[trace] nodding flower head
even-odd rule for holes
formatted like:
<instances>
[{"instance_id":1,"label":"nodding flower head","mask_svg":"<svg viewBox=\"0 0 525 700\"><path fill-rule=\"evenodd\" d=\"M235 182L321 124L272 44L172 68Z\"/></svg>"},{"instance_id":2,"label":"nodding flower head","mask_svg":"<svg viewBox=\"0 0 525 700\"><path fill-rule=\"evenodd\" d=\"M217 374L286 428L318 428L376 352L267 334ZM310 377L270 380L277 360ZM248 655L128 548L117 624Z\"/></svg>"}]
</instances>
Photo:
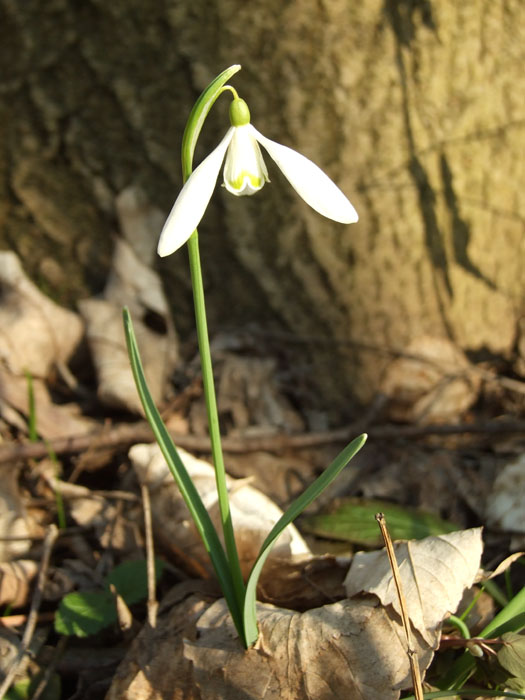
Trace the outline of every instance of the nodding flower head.
<instances>
[{"instance_id":1,"label":"nodding flower head","mask_svg":"<svg viewBox=\"0 0 525 700\"><path fill-rule=\"evenodd\" d=\"M264 137L250 124L250 112L245 101L235 96L230 106L230 127L219 144L190 175L179 195L164 225L158 245L158 254L163 257L173 253L187 241L201 220L214 190L221 166L225 158L223 177L225 189L237 196L252 195L259 191L269 179L260 144L279 167L296 192L317 212L340 223L354 223L359 219L355 209L343 193L321 169L307 158L290 148Z\"/></svg>"}]
</instances>

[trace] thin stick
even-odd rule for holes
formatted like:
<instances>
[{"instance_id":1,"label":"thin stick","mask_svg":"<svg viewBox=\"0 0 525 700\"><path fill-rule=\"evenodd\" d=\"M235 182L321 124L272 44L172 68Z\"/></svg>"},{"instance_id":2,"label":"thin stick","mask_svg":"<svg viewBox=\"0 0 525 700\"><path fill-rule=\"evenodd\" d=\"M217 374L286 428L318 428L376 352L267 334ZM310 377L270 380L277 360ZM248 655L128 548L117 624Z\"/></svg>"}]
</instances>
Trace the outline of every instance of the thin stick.
<instances>
[{"instance_id":1,"label":"thin stick","mask_svg":"<svg viewBox=\"0 0 525 700\"><path fill-rule=\"evenodd\" d=\"M434 425L398 425L388 424L368 426L359 421L344 427L326 431L292 435L282 433L270 436L234 438L225 437L222 442L224 451L234 454L242 454L257 451L281 452L288 449L312 448L325 445L347 442L357 434L366 430L370 440L397 439L415 439L437 435L495 435L516 434L525 433L525 420L490 420L473 423L442 424ZM138 442L154 441L153 434L148 424L144 422L139 422L132 425L117 425L109 431L105 430L92 434L53 439L45 443L41 442L0 446L0 465L18 460L39 459L47 456L50 445L56 454L70 454L107 449L122 449ZM188 450L205 453L210 453L209 437L171 433L176 445Z\"/></svg>"},{"instance_id":2,"label":"thin stick","mask_svg":"<svg viewBox=\"0 0 525 700\"><path fill-rule=\"evenodd\" d=\"M402 587L400 573L391 538L387 529L385 517L383 513L378 513L375 517L377 521L383 537L393 576L401 609L401 614L407 645L407 650L411 671L415 700L424 700L420 673L417 655L412 643L412 638L410 625L406 602Z\"/></svg>"},{"instance_id":3,"label":"thin stick","mask_svg":"<svg viewBox=\"0 0 525 700\"><path fill-rule=\"evenodd\" d=\"M0 699L4 697L15 677L32 640L38 619L38 612L41 602L47 575L51 553L59 531L55 524L51 524L48 529L43 544L43 551L37 583L33 596L30 611L28 615L27 622L17 655L13 660L0 687Z\"/></svg>"},{"instance_id":4,"label":"thin stick","mask_svg":"<svg viewBox=\"0 0 525 700\"><path fill-rule=\"evenodd\" d=\"M146 553L147 565L148 599L147 603L148 621L151 627L155 628L156 624L158 605L156 598L156 584L155 567L154 546L152 526L151 504L150 499L149 490L146 484L141 484L141 491L143 507L145 528Z\"/></svg>"},{"instance_id":5,"label":"thin stick","mask_svg":"<svg viewBox=\"0 0 525 700\"><path fill-rule=\"evenodd\" d=\"M44 674L33 694L31 700L39 700L43 695L49 683L52 676L56 669L57 665L64 653L69 640L67 636L62 636L59 640L53 653L53 655L49 664L45 669Z\"/></svg>"}]
</instances>

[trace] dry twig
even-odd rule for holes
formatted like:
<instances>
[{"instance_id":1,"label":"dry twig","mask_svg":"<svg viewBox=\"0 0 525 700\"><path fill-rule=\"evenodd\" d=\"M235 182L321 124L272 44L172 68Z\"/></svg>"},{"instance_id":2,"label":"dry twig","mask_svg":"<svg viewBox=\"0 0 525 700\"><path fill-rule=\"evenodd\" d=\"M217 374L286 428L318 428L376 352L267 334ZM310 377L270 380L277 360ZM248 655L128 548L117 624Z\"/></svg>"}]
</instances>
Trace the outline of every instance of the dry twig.
<instances>
[{"instance_id":1,"label":"dry twig","mask_svg":"<svg viewBox=\"0 0 525 700\"><path fill-rule=\"evenodd\" d=\"M148 486L142 483L141 488L144 515L146 548L147 568L148 596L147 606L148 616L148 622L153 629L156 625L156 620L158 607L158 603L156 599L156 582L155 569L154 546L152 524L151 506Z\"/></svg>"},{"instance_id":2,"label":"dry twig","mask_svg":"<svg viewBox=\"0 0 525 700\"><path fill-rule=\"evenodd\" d=\"M320 432L300 434L275 434L260 437L248 436L241 438L225 437L222 442L224 451L234 454L244 454L249 452L264 451L276 453L291 449L302 449L347 442L366 429L370 440L397 439L414 439L436 435L486 435L525 434L525 420L497 420L466 423L431 425L399 425L389 424L370 426L364 421L359 421L346 427ZM36 459L46 457L50 447L57 455L78 453L86 450L123 449L139 442L153 442L153 434L147 422L140 422L132 425L118 425L109 430L105 429L92 435L82 435L42 442L0 446L0 465L20 460ZM172 438L177 445L190 451L205 453L210 453L209 437L172 433Z\"/></svg>"},{"instance_id":3,"label":"dry twig","mask_svg":"<svg viewBox=\"0 0 525 700\"><path fill-rule=\"evenodd\" d=\"M411 669L415 700L424 700L419 666L416 652L413 646L410 624L405 597L403 592L398 565L391 539L386 524L384 513L379 513L375 516L381 531L385 544L401 608L401 613L407 645L407 652Z\"/></svg>"},{"instance_id":4,"label":"dry twig","mask_svg":"<svg viewBox=\"0 0 525 700\"><path fill-rule=\"evenodd\" d=\"M58 536L58 529L54 524L50 524L43 545L43 551L37 583L33 596L31 606L23 636L16 656L13 660L0 687L0 699L3 698L13 681L28 649L34 634L38 618L38 613L41 602L47 575L51 553L55 542Z\"/></svg>"}]
</instances>

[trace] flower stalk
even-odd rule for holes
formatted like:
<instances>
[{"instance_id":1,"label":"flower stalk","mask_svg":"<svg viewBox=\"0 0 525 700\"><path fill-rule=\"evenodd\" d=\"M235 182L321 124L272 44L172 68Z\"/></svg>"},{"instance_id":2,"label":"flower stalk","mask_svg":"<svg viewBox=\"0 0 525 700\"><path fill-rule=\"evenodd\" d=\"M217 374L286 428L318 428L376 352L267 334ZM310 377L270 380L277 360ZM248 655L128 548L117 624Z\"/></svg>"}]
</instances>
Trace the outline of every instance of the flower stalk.
<instances>
[{"instance_id":1,"label":"flower stalk","mask_svg":"<svg viewBox=\"0 0 525 700\"><path fill-rule=\"evenodd\" d=\"M211 198L222 162L226 156L224 174L226 190L237 196L254 194L269 180L259 145L264 147L296 190L310 206L322 214L337 221L349 223L357 220L357 213L340 189L313 163L293 150L265 138L251 126L249 109L234 89L225 83L241 68L236 64L224 71L204 90L191 111L183 137L182 156L183 188L162 230L158 251L160 256L169 255L187 242L190 265L196 323L205 398L221 520L224 547L199 494L189 475L152 399L145 377L129 311L124 309L124 327L132 371L144 411L168 466L179 488L211 560L240 638L247 649L257 641L256 597L257 583L264 564L274 544L282 532L335 478L361 448L366 440L364 433L347 445L325 471L289 507L274 526L263 543L245 584L242 576L229 503L207 323L197 227ZM234 96L230 113L231 127L215 150L193 171L194 150L205 119L217 98L228 89Z\"/></svg>"},{"instance_id":2,"label":"flower stalk","mask_svg":"<svg viewBox=\"0 0 525 700\"><path fill-rule=\"evenodd\" d=\"M235 539L229 503L225 468L222 448L217 404L206 315L203 283L198 240L198 234L196 230L188 241L188 248L194 303L197 333L201 364L203 384L214 467L223 534L227 556L233 580L234 588L239 604L243 604L245 591Z\"/></svg>"}]
</instances>

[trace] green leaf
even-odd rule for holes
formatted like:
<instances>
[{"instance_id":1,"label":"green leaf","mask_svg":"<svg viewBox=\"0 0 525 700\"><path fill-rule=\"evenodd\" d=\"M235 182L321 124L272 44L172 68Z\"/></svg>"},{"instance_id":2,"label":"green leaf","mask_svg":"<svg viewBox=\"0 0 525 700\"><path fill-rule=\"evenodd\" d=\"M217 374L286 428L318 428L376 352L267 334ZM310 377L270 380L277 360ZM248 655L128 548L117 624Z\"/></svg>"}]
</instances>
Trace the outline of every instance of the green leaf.
<instances>
[{"instance_id":1,"label":"green leaf","mask_svg":"<svg viewBox=\"0 0 525 700\"><path fill-rule=\"evenodd\" d=\"M15 683L6 693L3 697L7 700L31 700L36 690L43 678L43 672L40 672L31 678L27 677L22 679ZM60 700L62 696L61 679L57 673L53 673L50 678L43 693L39 696L41 700Z\"/></svg>"},{"instance_id":2,"label":"green leaf","mask_svg":"<svg viewBox=\"0 0 525 700\"><path fill-rule=\"evenodd\" d=\"M462 689L459 694L453 691L439 691L424 693L423 696L426 700L431 700L439 698L452 698L454 699L459 697L488 698L498 698L503 697L508 698L512 698L520 700L525 700L525 695L511 691L497 690L490 690L479 688L470 688L468 689ZM415 696L411 695L401 700L415 700Z\"/></svg>"},{"instance_id":3,"label":"green leaf","mask_svg":"<svg viewBox=\"0 0 525 700\"><path fill-rule=\"evenodd\" d=\"M126 561L114 568L106 578L106 584L108 591L110 585L113 584L119 594L128 606L144 600L148 594L147 569L145 560ZM155 560L155 571L157 582L162 572L163 564L160 560Z\"/></svg>"},{"instance_id":4,"label":"green leaf","mask_svg":"<svg viewBox=\"0 0 525 700\"><path fill-rule=\"evenodd\" d=\"M525 586L491 621L482 631L478 636L483 638L496 637L510 631L516 632L521 629L525 623ZM435 684L445 689L454 689L459 690L472 674L475 670L476 664L474 657L467 652L459 657L440 679Z\"/></svg>"},{"instance_id":5,"label":"green leaf","mask_svg":"<svg viewBox=\"0 0 525 700\"><path fill-rule=\"evenodd\" d=\"M130 362L138 393L147 419L169 468L177 484L209 555L239 635L243 638L243 630L241 610L238 604L228 563L224 550L208 513L195 486L192 481L162 420L147 386L129 311L126 307L123 311L124 326Z\"/></svg>"},{"instance_id":6,"label":"green leaf","mask_svg":"<svg viewBox=\"0 0 525 700\"><path fill-rule=\"evenodd\" d=\"M509 632L502 635L502 639L504 644L498 653L498 660L501 666L514 676L519 677L525 675L525 635Z\"/></svg>"},{"instance_id":7,"label":"green leaf","mask_svg":"<svg viewBox=\"0 0 525 700\"><path fill-rule=\"evenodd\" d=\"M57 633L65 635L74 635L78 637L85 637L95 634L114 623L118 619L114 597L109 591L101 591L70 592L63 598L56 613L54 626Z\"/></svg>"},{"instance_id":8,"label":"green leaf","mask_svg":"<svg viewBox=\"0 0 525 700\"><path fill-rule=\"evenodd\" d=\"M256 615L256 588L259 577L265 562L275 542L286 526L293 522L300 513L329 485L362 447L366 441L367 435L363 434L352 441L336 458L331 464L303 494L296 499L281 517L272 529L262 545L258 557L253 566L247 582L244 609L244 619L245 643L248 648L257 640L258 634Z\"/></svg>"},{"instance_id":9,"label":"green leaf","mask_svg":"<svg viewBox=\"0 0 525 700\"><path fill-rule=\"evenodd\" d=\"M458 530L458 527L431 514L415 509L399 506L385 501L356 499L340 500L327 512L304 518L302 525L309 533L336 540L340 540L374 548L382 544L382 539L374 515L380 511L385 514L392 539L421 539L431 535L438 535Z\"/></svg>"},{"instance_id":10,"label":"green leaf","mask_svg":"<svg viewBox=\"0 0 525 700\"><path fill-rule=\"evenodd\" d=\"M182 145L182 160L183 178L185 182L191 174L194 150L204 122L213 104L223 91L223 87L232 76L241 69L241 65L232 65L217 76L207 87L198 98L191 112L187 122L183 136Z\"/></svg>"}]
</instances>

